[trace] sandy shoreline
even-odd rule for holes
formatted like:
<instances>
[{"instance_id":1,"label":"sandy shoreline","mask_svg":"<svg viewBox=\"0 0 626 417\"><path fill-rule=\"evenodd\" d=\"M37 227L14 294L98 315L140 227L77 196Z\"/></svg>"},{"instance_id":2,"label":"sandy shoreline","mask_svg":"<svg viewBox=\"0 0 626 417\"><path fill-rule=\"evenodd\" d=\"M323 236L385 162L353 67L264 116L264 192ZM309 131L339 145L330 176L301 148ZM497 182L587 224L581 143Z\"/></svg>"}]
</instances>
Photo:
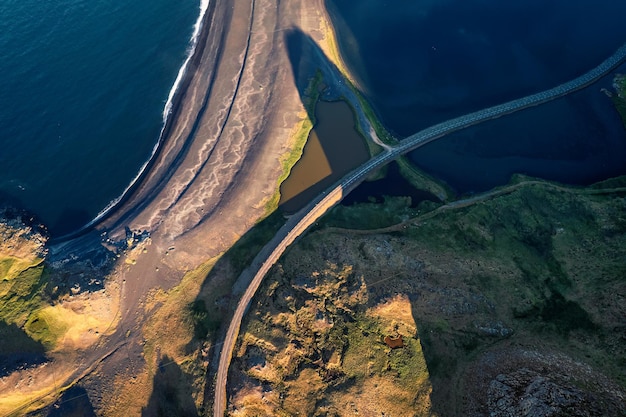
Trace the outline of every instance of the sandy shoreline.
<instances>
[{"instance_id":1,"label":"sandy shoreline","mask_svg":"<svg viewBox=\"0 0 626 417\"><path fill-rule=\"evenodd\" d=\"M333 58L337 55L322 1L303 4L296 2L286 5L264 0L245 2L218 0L211 2L204 20L202 34L184 84L181 89L160 149L145 176L120 206L95 227L99 231L106 230L113 239L124 238L124 228L150 231L154 241L164 240L164 246L175 242L180 249L182 244L190 249L176 251L177 263L185 269L191 268L228 247L263 215L263 202L274 193L280 170L277 158L289 151L292 129L301 120L303 108L285 44L286 29L297 28L320 44L320 49ZM217 237L206 244L206 232ZM310 57L307 65L315 65L316 57Z\"/></svg>"}]
</instances>

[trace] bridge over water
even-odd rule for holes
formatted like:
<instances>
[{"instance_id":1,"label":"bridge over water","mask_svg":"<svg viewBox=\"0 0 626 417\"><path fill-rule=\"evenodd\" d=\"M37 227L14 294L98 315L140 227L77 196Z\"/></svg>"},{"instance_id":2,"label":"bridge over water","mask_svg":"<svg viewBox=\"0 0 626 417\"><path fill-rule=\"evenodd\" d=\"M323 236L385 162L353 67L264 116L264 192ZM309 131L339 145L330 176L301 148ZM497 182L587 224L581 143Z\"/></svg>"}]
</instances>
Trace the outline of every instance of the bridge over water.
<instances>
[{"instance_id":1,"label":"bridge over water","mask_svg":"<svg viewBox=\"0 0 626 417\"><path fill-rule=\"evenodd\" d=\"M393 148L393 152L397 151L397 155L403 154L443 136L458 130L531 107L543 104L589 86L624 62L626 58L626 44L623 44L614 54L599 65L581 76L551 89L468 114L434 125L410 136L401 141L399 145Z\"/></svg>"},{"instance_id":2,"label":"bridge over water","mask_svg":"<svg viewBox=\"0 0 626 417\"><path fill-rule=\"evenodd\" d=\"M451 133L477 124L557 99L588 86L606 75L626 60L626 43L610 57L588 72L570 81L548 90L468 114L431 126L404 139L390 149L375 157L346 175L339 181L318 196L310 203L288 219L270 242L268 242L242 274L252 278L235 311L222 346L216 379L214 403L214 416L224 416L226 402L226 387L227 373L243 316L247 310L253 297L266 274L293 241L302 234L324 214L367 177L370 173L406 153Z\"/></svg>"}]
</instances>

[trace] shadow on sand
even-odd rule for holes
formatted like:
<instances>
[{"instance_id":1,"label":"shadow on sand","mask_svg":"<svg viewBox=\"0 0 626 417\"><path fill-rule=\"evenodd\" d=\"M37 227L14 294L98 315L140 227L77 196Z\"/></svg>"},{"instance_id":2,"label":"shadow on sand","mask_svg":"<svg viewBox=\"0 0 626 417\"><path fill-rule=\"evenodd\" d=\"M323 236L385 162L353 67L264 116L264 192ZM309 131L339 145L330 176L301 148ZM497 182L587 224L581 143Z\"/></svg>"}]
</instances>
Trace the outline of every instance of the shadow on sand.
<instances>
[{"instance_id":1,"label":"shadow on sand","mask_svg":"<svg viewBox=\"0 0 626 417\"><path fill-rule=\"evenodd\" d=\"M153 391L147 405L142 411L142 417L165 417L169 416L188 417L195 417L199 415L193 399L191 395L192 389L189 379L175 362L171 358L164 356L159 362L158 368L153 380Z\"/></svg>"},{"instance_id":2,"label":"shadow on sand","mask_svg":"<svg viewBox=\"0 0 626 417\"><path fill-rule=\"evenodd\" d=\"M80 386L73 386L64 392L64 393L54 405L50 407L47 417L96 417L96 414L85 389Z\"/></svg>"}]
</instances>

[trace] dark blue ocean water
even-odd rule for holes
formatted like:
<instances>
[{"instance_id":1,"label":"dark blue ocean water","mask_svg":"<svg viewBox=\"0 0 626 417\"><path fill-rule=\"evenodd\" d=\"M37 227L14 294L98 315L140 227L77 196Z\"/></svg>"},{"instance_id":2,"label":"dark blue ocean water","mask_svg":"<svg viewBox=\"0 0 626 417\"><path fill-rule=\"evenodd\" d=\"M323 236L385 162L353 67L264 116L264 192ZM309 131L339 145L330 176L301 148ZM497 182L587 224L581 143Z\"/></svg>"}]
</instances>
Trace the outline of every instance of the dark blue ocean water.
<instances>
[{"instance_id":1,"label":"dark blue ocean water","mask_svg":"<svg viewBox=\"0 0 626 417\"><path fill-rule=\"evenodd\" d=\"M444 120L556 86L591 69L609 56L626 41L626 26L622 23L626 12L626 2L610 0L526 0L507 1L485 0L428 0L404 1L366 0L325 0L337 31L342 54L366 95L387 127L402 137ZM512 173L519 172L569 183L582 184L626 172L626 137L609 99L600 90L601 86L610 88L612 79L608 78L578 94L538 108L482 125L431 144L411 154L412 159L429 172L445 180L461 192L484 190L506 182Z\"/></svg>"},{"instance_id":2,"label":"dark blue ocean water","mask_svg":"<svg viewBox=\"0 0 626 417\"><path fill-rule=\"evenodd\" d=\"M185 61L196 21L200 13L199 0L2 0L0 6L0 202L19 206L33 212L57 235L85 224L122 193L151 154L162 127L164 107L181 66Z\"/></svg>"}]
</instances>

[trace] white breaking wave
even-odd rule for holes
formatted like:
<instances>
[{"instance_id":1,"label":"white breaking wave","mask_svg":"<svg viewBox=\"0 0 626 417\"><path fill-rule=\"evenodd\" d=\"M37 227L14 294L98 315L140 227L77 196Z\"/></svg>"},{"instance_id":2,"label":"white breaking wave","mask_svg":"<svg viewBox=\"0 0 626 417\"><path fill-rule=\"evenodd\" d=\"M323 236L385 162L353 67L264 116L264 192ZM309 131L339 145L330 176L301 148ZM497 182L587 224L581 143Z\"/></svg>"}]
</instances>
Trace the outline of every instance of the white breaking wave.
<instances>
[{"instance_id":1,"label":"white breaking wave","mask_svg":"<svg viewBox=\"0 0 626 417\"><path fill-rule=\"evenodd\" d=\"M187 56L183 64L180 68L175 81L169 93L163 112L163 124L157 141L148 160L142 165L137 174L122 193L122 194L113 200L102 210L98 214L95 218L75 232L70 234L78 233L94 225L110 212L126 195L129 191L141 177L154 157L162 142L164 133L170 116L173 105L173 100L187 71L189 63L194 56L202 27L202 23L211 0L201 0L199 5L200 13L195 23L193 32L188 49Z\"/></svg>"},{"instance_id":2,"label":"white breaking wave","mask_svg":"<svg viewBox=\"0 0 626 417\"><path fill-rule=\"evenodd\" d=\"M186 72L189 63L196 49L198 39L201 29L203 19L209 5L209 0L201 0L200 7L200 14L194 26L194 30L192 35L188 54L186 59L179 70L177 77L169 93L163 112L163 120L164 128L170 115L173 104L173 99Z\"/></svg>"}]
</instances>

